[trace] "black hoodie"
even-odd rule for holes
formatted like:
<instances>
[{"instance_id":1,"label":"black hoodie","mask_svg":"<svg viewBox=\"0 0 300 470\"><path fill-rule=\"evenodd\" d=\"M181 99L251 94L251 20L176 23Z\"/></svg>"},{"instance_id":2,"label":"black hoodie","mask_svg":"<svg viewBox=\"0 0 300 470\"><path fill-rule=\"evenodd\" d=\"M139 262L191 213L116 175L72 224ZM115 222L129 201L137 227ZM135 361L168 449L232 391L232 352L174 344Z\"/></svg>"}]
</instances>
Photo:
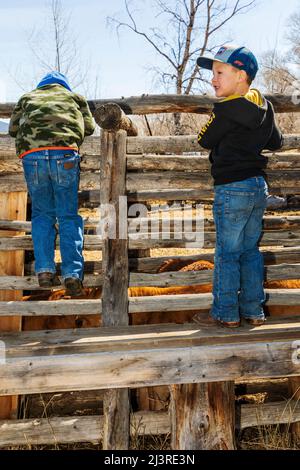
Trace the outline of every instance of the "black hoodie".
<instances>
[{"instance_id":1,"label":"black hoodie","mask_svg":"<svg viewBox=\"0 0 300 470\"><path fill-rule=\"evenodd\" d=\"M244 96L238 96L234 95L216 103L208 123L202 128L198 136L198 141L201 146L211 150L209 158L212 164L211 171L215 185L228 183L243 180L255 176L266 176L264 170L268 159L260 153L265 149L273 151L279 149L282 145L282 135L275 123L273 105L262 96L258 90L252 89Z\"/></svg>"}]
</instances>

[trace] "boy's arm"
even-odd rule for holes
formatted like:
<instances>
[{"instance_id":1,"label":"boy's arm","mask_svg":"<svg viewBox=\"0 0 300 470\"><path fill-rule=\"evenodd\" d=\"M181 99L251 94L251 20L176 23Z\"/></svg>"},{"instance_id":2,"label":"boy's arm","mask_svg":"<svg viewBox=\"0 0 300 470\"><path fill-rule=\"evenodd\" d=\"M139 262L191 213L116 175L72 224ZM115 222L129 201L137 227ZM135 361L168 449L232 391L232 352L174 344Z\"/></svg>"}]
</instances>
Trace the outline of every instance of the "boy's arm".
<instances>
[{"instance_id":1,"label":"boy's arm","mask_svg":"<svg viewBox=\"0 0 300 470\"><path fill-rule=\"evenodd\" d=\"M203 148L207 149L211 149L215 147L229 130L232 129L232 122L218 113L215 108L214 108L207 123L202 127L198 135L198 142Z\"/></svg>"},{"instance_id":2,"label":"boy's arm","mask_svg":"<svg viewBox=\"0 0 300 470\"><path fill-rule=\"evenodd\" d=\"M271 117L273 122L273 127L272 132L269 139L264 148L269 150L274 151L282 147L283 141L283 137L281 132L276 123L274 110L273 106L271 102L268 102L269 106L269 112L271 113Z\"/></svg>"},{"instance_id":3,"label":"boy's arm","mask_svg":"<svg viewBox=\"0 0 300 470\"><path fill-rule=\"evenodd\" d=\"M16 105L12 113L10 120L8 132L11 137L16 137L19 127L19 122L22 115L22 110L20 102L20 100Z\"/></svg>"},{"instance_id":4,"label":"boy's arm","mask_svg":"<svg viewBox=\"0 0 300 470\"><path fill-rule=\"evenodd\" d=\"M265 150L266 149L273 151L277 150L281 148L283 144L283 137L281 132L275 122L274 123L274 124L271 136L270 136L269 140L265 146Z\"/></svg>"},{"instance_id":5,"label":"boy's arm","mask_svg":"<svg viewBox=\"0 0 300 470\"><path fill-rule=\"evenodd\" d=\"M91 112L88 104L85 98L81 97L80 109L84 120L84 135L87 136L92 135L95 129L95 123Z\"/></svg>"}]
</instances>

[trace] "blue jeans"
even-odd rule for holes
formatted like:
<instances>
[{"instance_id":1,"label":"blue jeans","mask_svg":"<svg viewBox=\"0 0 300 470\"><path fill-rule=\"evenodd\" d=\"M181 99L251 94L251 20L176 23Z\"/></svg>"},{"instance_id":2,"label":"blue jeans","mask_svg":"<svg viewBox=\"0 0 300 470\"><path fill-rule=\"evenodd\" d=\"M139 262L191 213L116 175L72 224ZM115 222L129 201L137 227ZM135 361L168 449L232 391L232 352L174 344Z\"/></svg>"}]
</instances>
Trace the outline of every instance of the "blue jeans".
<instances>
[{"instance_id":1,"label":"blue jeans","mask_svg":"<svg viewBox=\"0 0 300 470\"><path fill-rule=\"evenodd\" d=\"M263 257L258 248L258 242L261 235L263 214L266 207L266 201L268 193L267 185L262 175L227 184L216 185L213 209L213 213L216 230L216 237L215 260L213 284L213 303L211 311L213 318L228 322L240 320L240 316L246 318L264 318L263 304L265 297L263 288L264 274L264 268Z\"/></svg>"},{"instance_id":2,"label":"blue jeans","mask_svg":"<svg viewBox=\"0 0 300 470\"><path fill-rule=\"evenodd\" d=\"M83 243L83 220L78 214L78 190L80 171L79 165L80 157L76 151L64 150L41 150L26 155L22 160L25 177L32 204L32 235L35 259L35 273L49 272L56 273L54 258L56 231L55 225L58 221L60 240L60 249L62 261L61 273L63 278L72 277L82 279L83 275L84 260L82 255Z\"/></svg>"}]
</instances>

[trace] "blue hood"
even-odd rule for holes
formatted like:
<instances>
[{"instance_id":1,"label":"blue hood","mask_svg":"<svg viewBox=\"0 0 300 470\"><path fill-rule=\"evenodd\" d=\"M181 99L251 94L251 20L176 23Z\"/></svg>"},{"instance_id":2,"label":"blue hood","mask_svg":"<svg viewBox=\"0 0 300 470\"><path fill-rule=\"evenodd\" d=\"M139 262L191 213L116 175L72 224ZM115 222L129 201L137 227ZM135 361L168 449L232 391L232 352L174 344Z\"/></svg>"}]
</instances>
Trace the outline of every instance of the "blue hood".
<instances>
[{"instance_id":1,"label":"blue hood","mask_svg":"<svg viewBox=\"0 0 300 470\"><path fill-rule=\"evenodd\" d=\"M69 90L70 91L72 91L69 84L67 77L61 73L57 71L52 71L42 78L42 80L38 83L37 88L38 88L51 84L59 84L63 86Z\"/></svg>"}]
</instances>

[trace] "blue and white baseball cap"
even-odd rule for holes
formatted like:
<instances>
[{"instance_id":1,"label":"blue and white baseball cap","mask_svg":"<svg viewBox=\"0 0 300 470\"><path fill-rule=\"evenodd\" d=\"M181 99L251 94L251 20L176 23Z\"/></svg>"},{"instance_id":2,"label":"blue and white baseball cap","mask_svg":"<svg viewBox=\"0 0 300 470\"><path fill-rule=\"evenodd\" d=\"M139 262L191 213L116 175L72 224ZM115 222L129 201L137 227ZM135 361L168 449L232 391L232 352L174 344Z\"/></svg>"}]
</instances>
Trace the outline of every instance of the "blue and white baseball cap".
<instances>
[{"instance_id":1,"label":"blue and white baseball cap","mask_svg":"<svg viewBox=\"0 0 300 470\"><path fill-rule=\"evenodd\" d=\"M226 45L221 47L213 58L209 58L201 56L197 59L197 63L199 67L207 69L212 70L214 60L215 61L220 62L232 65L240 70L244 70L252 80L254 79L258 70L258 64L256 59L254 55L250 50L245 47L241 47L234 45Z\"/></svg>"}]
</instances>

